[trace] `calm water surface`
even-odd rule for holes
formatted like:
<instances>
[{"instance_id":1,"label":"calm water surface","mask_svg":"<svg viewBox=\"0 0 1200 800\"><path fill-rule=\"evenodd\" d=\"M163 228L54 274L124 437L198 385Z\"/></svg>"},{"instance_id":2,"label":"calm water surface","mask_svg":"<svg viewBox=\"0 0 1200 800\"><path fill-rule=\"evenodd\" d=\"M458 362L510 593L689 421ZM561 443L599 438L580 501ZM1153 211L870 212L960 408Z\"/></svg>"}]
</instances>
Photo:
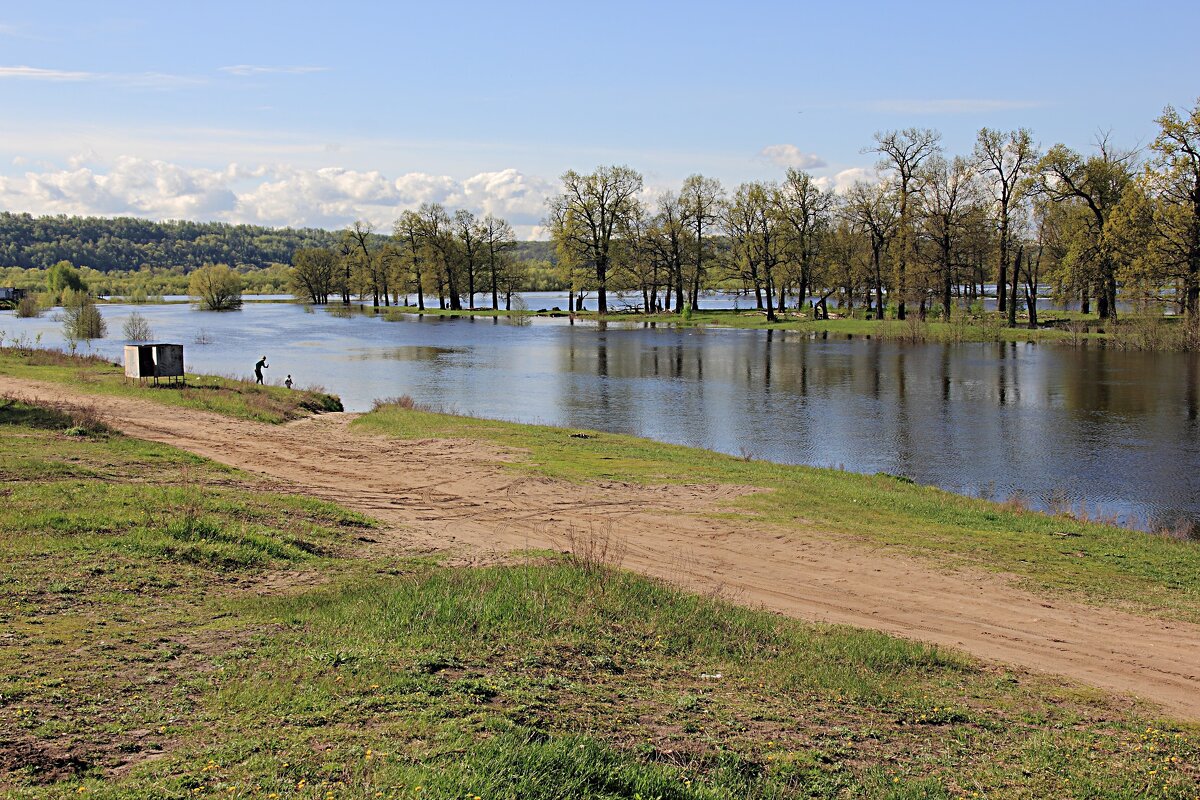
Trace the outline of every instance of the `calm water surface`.
<instances>
[{"instance_id":1,"label":"calm water surface","mask_svg":"<svg viewBox=\"0 0 1200 800\"><path fill-rule=\"evenodd\" d=\"M280 383L289 372L298 385L318 384L341 396L348 410L367 410L374 399L408 393L419 401L476 416L621 432L768 460L896 474L965 494L1003 498L1019 492L1030 504L1114 516L1136 527L1200 520L1200 358L1196 354L1130 353L1029 344L920 345L764 331L578 325L562 319L537 319L523 326L499 319L410 318L398 323L358 315L341 316L290 304L248 304L242 311L222 314L196 311L189 306L101 306L112 336L93 344L94 351L119 360L122 323L134 309L149 320L157 340L183 342L188 371L249 376L259 355L270 356L269 380ZM62 346L60 325L49 316L24 321L0 311L5 338L42 336L42 346Z\"/></svg>"}]
</instances>

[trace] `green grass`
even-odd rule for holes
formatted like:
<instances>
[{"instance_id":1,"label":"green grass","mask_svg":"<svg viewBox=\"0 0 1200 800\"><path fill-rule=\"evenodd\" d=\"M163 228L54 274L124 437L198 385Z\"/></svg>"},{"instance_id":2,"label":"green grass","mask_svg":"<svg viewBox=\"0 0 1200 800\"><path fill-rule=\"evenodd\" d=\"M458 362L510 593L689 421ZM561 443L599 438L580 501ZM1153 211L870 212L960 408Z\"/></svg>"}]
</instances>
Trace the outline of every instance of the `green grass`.
<instances>
[{"instance_id":1,"label":"green grass","mask_svg":"<svg viewBox=\"0 0 1200 800\"><path fill-rule=\"evenodd\" d=\"M791 331L823 336L869 337L918 343L1005 342L1040 342L1079 346L1095 344L1126 350L1197 350L1200 346L1196 331L1186 329L1183 319L1150 313L1126 315L1117 323L1100 320L1098 315L1050 309L1039 313L1039 321L1048 327L1028 328L1026 321L1018 320L1018 327L1008 327L1004 318L995 312L969 315L958 313L948 322L932 317L924 322L911 315L906 321L865 319L857 310L854 316L824 320L812 319L810 314L788 310L779 312L777 321L768 321L764 312L752 310L715 309L692 312L685 316L669 313L647 314L628 312L611 312L603 317L592 311L576 312L572 317L593 322L697 328L709 327ZM399 320L410 314L452 317L485 317L508 316L520 319L569 316L564 311L493 311L489 309L461 310L430 308L420 311L414 307L362 308L361 312L379 314L390 320ZM358 313L335 308L333 313Z\"/></svg>"},{"instance_id":2,"label":"green grass","mask_svg":"<svg viewBox=\"0 0 1200 800\"><path fill-rule=\"evenodd\" d=\"M521 456L507 467L572 481L612 480L651 484L687 483L740 485L771 490L747 495L729 506L729 512L783 527L800 539L813 533L841 535L899 548L948 566L967 566L1014 574L1036 588L1064 592L1091 602L1111 604L1150 615L1200 622L1200 543L1027 511L914 484L885 475L867 476L831 469L791 466L744 459L622 435L484 420L388 406L354 420L355 428L405 438L465 438L499 444Z\"/></svg>"},{"instance_id":3,"label":"green grass","mask_svg":"<svg viewBox=\"0 0 1200 800\"><path fill-rule=\"evenodd\" d=\"M1031 330L1024 326L1012 328L1006 327L998 316L990 314L954 322L908 320L904 321L851 318L816 320L792 311L780 312L778 321L768 321L764 312L751 310L715 309L695 312L686 317L675 314L610 313L603 317L592 311L577 312L573 315L578 319L623 323L667 325L688 328L710 327L792 331L843 336L863 336L924 342L1027 341L1068 343L1085 340L1104 340L1105 333L1083 331L1077 334L1055 327ZM564 311L494 311L490 309L460 310L429 308L422 311L414 307L364 308L366 313L378 313L393 321L412 314L452 317L560 317L569 315ZM1045 312L1039 315L1046 321L1079 317L1068 313ZM1094 316L1088 319L1094 325L1099 323Z\"/></svg>"},{"instance_id":4,"label":"green grass","mask_svg":"<svg viewBox=\"0 0 1200 800\"><path fill-rule=\"evenodd\" d=\"M184 386L141 384L125 380L122 368L97 357L66 354L60 351L15 347L0 348L0 374L21 378L69 384L72 388L92 394L144 398L171 405L220 413L236 417L276 424L322 412L342 410L340 398L320 391L292 390L281 387L256 385L248 381L211 376L187 375Z\"/></svg>"},{"instance_id":5,"label":"green grass","mask_svg":"<svg viewBox=\"0 0 1200 800\"><path fill-rule=\"evenodd\" d=\"M332 798L591 798L994 797L1191 798L1200 775L1200 730L1153 718L1090 689L980 663L947 651L867 631L813 625L687 593L628 573L541 554L483 568L448 567L428 558L366 558L355 548L371 522L322 502L264 491L254 478L171 448L101 432L65 435L79 421L64 412L0 403L0 793L13 798L273 797Z\"/></svg>"}]
</instances>

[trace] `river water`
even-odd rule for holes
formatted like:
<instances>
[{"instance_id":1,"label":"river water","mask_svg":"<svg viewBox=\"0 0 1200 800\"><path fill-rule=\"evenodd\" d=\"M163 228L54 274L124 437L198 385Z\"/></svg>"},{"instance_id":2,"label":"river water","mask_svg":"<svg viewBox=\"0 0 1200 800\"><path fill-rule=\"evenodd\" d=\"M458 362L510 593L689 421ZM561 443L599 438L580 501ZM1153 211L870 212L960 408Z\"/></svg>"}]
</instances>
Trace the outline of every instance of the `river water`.
<instances>
[{"instance_id":1,"label":"river water","mask_svg":"<svg viewBox=\"0 0 1200 800\"><path fill-rule=\"evenodd\" d=\"M575 324L565 319L535 319L525 325L494 318L407 317L397 322L282 303L260 303L229 313L200 312L187 305L101 306L111 334L90 349L119 361L122 323L133 310L147 318L158 341L182 342L188 371L248 376L260 355L269 356L269 381L279 383L290 373L299 386L318 385L341 396L347 410L367 410L375 398L407 394L418 401L468 415L626 433L774 461L895 474L964 494L1002 499L1018 494L1033 507L1069 509L1143 528L1200 522L1200 355L1172 353L1126 353L1102 349L1012 343L922 344L765 331ZM0 311L0 329L8 343L20 337L52 347L63 346L60 325L52 316L23 320Z\"/></svg>"}]
</instances>

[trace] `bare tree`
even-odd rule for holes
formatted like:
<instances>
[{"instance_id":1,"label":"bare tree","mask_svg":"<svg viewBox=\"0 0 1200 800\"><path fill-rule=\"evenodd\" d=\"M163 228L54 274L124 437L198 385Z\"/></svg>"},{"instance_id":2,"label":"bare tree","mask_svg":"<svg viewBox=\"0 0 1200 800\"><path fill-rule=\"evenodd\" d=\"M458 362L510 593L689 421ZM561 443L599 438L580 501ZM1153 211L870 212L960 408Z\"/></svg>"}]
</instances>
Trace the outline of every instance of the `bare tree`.
<instances>
[{"instance_id":1,"label":"bare tree","mask_svg":"<svg viewBox=\"0 0 1200 800\"><path fill-rule=\"evenodd\" d=\"M493 310L499 310L498 297L501 279L505 273L505 261L507 257L507 251L514 247L516 243L514 231L507 221L489 214L484 218L481 229L481 241L485 254L487 266Z\"/></svg>"},{"instance_id":2,"label":"bare tree","mask_svg":"<svg viewBox=\"0 0 1200 800\"><path fill-rule=\"evenodd\" d=\"M852 186L847 195L846 213L869 238L872 264L872 281L876 297L875 319L882 319L885 311L883 265L883 256L889 249L895 234L899 217L896 191L887 183L871 184L859 182Z\"/></svg>"},{"instance_id":3,"label":"bare tree","mask_svg":"<svg viewBox=\"0 0 1200 800\"><path fill-rule=\"evenodd\" d=\"M922 170L920 201L922 221L922 232L933 246L933 269L941 296L943 316L949 320L952 308L952 293L959 239L975 199L975 168L968 160L957 156L951 163L939 155L927 160Z\"/></svg>"},{"instance_id":4,"label":"bare tree","mask_svg":"<svg viewBox=\"0 0 1200 800\"><path fill-rule=\"evenodd\" d=\"M895 272L893 286L898 298L897 315L900 320L905 319L907 292L907 267L915 252L916 244L911 217L910 198L915 188L920 165L929 157L940 152L941 133L930 129L907 128L901 131L880 132L875 134L876 145L866 151L883 155L878 168L894 172L896 189L898 194L898 228L895 243L896 256L894 260Z\"/></svg>"},{"instance_id":5,"label":"bare tree","mask_svg":"<svg viewBox=\"0 0 1200 800\"><path fill-rule=\"evenodd\" d=\"M1015 299L1019 282L1016 273L1012 275L1011 298L1005 298L1008 291L1008 263L1011 240L1010 231L1010 217L1015 207L1028 193L1030 184L1027 180L1041 156L1028 129L1022 128L1005 133L984 127L978 133L973 156L980 171L987 177L994 201L994 209L999 235L999 254L997 280L998 312L1007 313L1008 325L1014 327L1016 311L1011 300Z\"/></svg>"},{"instance_id":6,"label":"bare tree","mask_svg":"<svg viewBox=\"0 0 1200 800\"><path fill-rule=\"evenodd\" d=\"M723 190L719 181L698 174L694 174L685 179L678 199L683 223L693 232L694 260L695 268L691 278L689 301L693 310L698 309L698 294L704 278L705 232L718 223ZM676 311L682 313L682 307L677 298Z\"/></svg>"},{"instance_id":7,"label":"bare tree","mask_svg":"<svg viewBox=\"0 0 1200 800\"><path fill-rule=\"evenodd\" d=\"M799 269L796 282L797 302L802 306L810 286L813 270L816 264L822 237L830 225L833 202L832 193L822 191L808 173L789 167L785 180L772 194L772 202L776 212L789 230L790 247L791 253ZM784 305L781 292L780 307Z\"/></svg>"}]
</instances>

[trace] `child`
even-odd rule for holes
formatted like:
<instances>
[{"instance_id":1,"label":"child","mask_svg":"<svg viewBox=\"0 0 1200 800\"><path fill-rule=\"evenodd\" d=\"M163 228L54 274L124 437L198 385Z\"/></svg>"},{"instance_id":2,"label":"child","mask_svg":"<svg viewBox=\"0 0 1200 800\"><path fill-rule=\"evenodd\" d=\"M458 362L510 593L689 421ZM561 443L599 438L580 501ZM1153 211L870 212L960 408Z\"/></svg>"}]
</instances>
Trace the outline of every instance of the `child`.
<instances>
[{"instance_id":1,"label":"child","mask_svg":"<svg viewBox=\"0 0 1200 800\"><path fill-rule=\"evenodd\" d=\"M286 388L291 389L293 385L292 377L289 373L284 383L285 383Z\"/></svg>"}]
</instances>

